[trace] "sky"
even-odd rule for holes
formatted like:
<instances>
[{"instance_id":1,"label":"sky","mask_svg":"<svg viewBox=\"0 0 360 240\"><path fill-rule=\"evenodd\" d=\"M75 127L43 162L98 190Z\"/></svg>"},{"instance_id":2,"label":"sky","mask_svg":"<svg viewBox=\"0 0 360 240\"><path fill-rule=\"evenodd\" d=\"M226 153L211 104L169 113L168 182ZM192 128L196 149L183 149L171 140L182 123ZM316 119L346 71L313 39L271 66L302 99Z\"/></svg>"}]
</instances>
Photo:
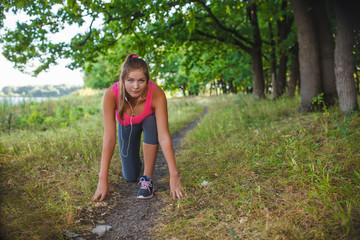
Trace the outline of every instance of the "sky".
<instances>
[{"instance_id":1,"label":"sky","mask_svg":"<svg viewBox=\"0 0 360 240\"><path fill-rule=\"evenodd\" d=\"M50 67L49 71L40 73L36 78L28 74L22 73L18 70L13 68L13 63L9 62L1 53L0 58L0 70L1 74L0 79L0 90L6 86L18 86L41 85L55 85L66 84L70 85L83 86L83 72L79 69L73 71L65 67L68 62L67 60L62 60L58 65Z\"/></svg>"},{"instance_id":2,"label":"sky","mask_svg":"<svg viewBox=\"0 0 360 240\"><path fill-rule=\"evenodd\" d=\"M57 66L51 66L47 72L43 72L39 74L36 78L31 76L30 74L21 73L19 70L13 68L14 64L7 60L2 54L2 47L0 44L0 91L5 86L18 86L41 85L55 85L66 84L79 86L83 86L83 72L79 69L73 71L65 67L66 65L70 63L70 60L59 60ZM82 29L77 26L67 26L65 30L61 33L56 34L51 36L51 38L54 42L65 41L70 41L69 36L74 36L76 33L83 32L86 27L86 23L83 29ZM12 13L7 13L4 23L5 28L14 29L17 21L23 22L24 21L28 21L30 18L23 13L18 14L16 15Z\"/></svg>"}]
</instances>

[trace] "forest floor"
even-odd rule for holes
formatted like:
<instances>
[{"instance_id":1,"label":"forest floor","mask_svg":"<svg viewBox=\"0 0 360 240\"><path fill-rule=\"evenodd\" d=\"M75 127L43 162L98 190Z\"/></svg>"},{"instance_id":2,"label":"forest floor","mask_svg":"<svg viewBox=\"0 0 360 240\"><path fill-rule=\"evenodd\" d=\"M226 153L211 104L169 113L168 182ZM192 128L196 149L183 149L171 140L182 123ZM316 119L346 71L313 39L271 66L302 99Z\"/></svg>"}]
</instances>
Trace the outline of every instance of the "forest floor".
<instances>
[{"instance_id":1,"label":"forest floor","mask_svg":"<svg viewBox=\"0 0 360 240\"><path fill-rule=\"evenodd\" d=\"M146 200L137 200L136 195L138 188L138 184L126 182L124 178L120 175L118 183L110 186L111 198L107 197L103 202L98 204L98 207L91 209L83 209L78 218L78 222L85 225L91 225L94 227L101 225L111 226L110 230L100 237L102 239L151 239L151 234L150 230L155 227L160 218L161 212L164 207L164 203L163 199L165 195L169 193L168 172L167 164L160 147L153 175L154 185L154 197ZM196 126L201 119L207 114L206 106L203 115L172 136L172 142L175 150L175 154L180 147L180 143L187 133ZM76 239L99 239L98 235L88 231L81 234Z\"/></svg>"}]
</instances>

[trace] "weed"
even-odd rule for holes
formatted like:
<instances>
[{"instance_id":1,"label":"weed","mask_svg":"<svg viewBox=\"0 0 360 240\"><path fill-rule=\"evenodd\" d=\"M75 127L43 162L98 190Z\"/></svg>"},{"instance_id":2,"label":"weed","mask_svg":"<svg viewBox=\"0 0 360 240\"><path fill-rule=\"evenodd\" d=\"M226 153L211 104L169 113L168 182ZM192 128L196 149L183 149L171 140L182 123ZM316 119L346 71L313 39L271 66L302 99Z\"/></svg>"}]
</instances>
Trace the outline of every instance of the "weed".
<instances>
[{"instance_id":1,"label":"weed","mask_svg":"<svg viewBox=\"0 0 360 240\"><path fill-rule=\"evenodd\" d=\"M355 143L353 140L354 137L350 135L349 134L351 130L350 125L353 119L354 115L354 113L344 116L343 119L343 123L342 123L339 121L334 120L336 127L337 125L338 130L342 136L345 142L348 143L353 146Z\"/></svg>"},{"instance_id":2,"label":"weed","mask_svg":"<svg viewBox=\"0 0 360 240\"><path fill-rule=\"evenodd\" d=\"M315 111L322 111L327 112L327 108L324 98L324 93L322 93L324 92L320 93L315 97L312 100L312 106L313 106Z\"/></svg>"},{"instance_id":3,"label":"weed","mask_svg":"<svg viewBox=\"0 0 360 240\"><path fill-rule=\"evenodd\" d=\"M1 103L0 120L0 132L7 132L19 129L22 130L46 130L52 128L63 127L63 128L68 126L83 118L99 113L101 106L101 101L97 105L94 101L95 99L99 100L100 94L98 94L96 98L88 96L77 97L76 95L73 95L61 98L57 100L51 100L42 102L28 101L29 102L24 101L17 104L13 104L10 102L5 100Z\"/></svg>"}]
</instances>

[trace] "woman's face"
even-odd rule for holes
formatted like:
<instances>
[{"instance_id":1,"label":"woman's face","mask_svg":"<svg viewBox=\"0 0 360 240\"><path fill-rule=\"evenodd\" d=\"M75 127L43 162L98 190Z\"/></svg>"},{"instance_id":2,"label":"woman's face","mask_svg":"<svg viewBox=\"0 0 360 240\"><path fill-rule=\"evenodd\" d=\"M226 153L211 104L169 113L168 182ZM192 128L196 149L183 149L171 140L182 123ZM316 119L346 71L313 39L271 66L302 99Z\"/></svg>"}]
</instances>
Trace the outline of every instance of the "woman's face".
<instances>
[{"instance_id":1,"label":"woman's face","mask_svg":"<svg viewBox=\"0 0 360 240\"><path fill-rule=\"evenodd\" d=\"M134 70L129 72L126 78L125 79L125 88L127 93L133 98L137 98L143 95L146 89L147 85L147 81L146 77L141 69L136 69Z\"/></svg>"}]
</instances>

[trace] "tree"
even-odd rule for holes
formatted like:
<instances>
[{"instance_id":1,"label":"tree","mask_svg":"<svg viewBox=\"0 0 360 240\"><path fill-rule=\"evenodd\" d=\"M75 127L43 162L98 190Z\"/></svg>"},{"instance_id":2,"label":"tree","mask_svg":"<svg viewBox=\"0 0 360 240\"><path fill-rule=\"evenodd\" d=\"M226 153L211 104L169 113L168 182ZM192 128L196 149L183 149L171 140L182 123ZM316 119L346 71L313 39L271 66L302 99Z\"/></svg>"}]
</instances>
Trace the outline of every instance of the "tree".
<instances>
[{"instance_id":1,"label":"tree","mask_svg":"<svg viewBox=\"0 0 360 240\"><path fill-rule=\"evenodd\" d=\"M339 99L340 110L345 114L349 114L353 111L358 110L357 94L354 76L354 58L353 54L354 38L355 29L359 26L360 22L358 18L358 14L356 8L357 5L349 1L340 1L336 0L334 2L336 15L337 29L335 55L335 62L336 82Z\"/></svg>"},{"instance_id":2,"label":"tree","mask_svg":"<svg viewBox=\"0 0 360 240\"><path fill-rule=\"evenodd\" d=\"M25 21L17 23L16 29L5 29L3 36L1 39L4 44L3 54L6 58L15 63L15 66L24 72L30 61L35 61L35 68L31 69L35 76L41 72L46 70L52 65L56 64L57 59L64 58L70 58L74 61L68 67L75 68L83 67L85 63L95 61L99 55L107 53L108 49L116 44L123 36L131 34L136 35L137 30L141 30L150 20L150 14L155 13L156 9L151 12L147 10L152 1L143 0L135 1L117 1L105 2L100 0L84 1L78 1L70 0L65 2L58 0L45 1L39 0L32 1L20 0L18 1L2 1L0 11L0 25L1 27L6 16L10 12L16 14L25 13L28 17ZM65 32L70 25L81 27L87 24L87 30L83 33L81 33L71 36L71 42L59 42L50 36L59 32ZM137 50L144 54L146 39L137 39L139 44Z\"/></svg>"},{"instance_id":3,"label":"tree","mask_svg":"<svg viewBox=\"0 0 360 240\"><path fill-rule=\"evenodd\" d=\"M252 65L254 80L254 91L255 97L264 98L264 84L261 48L262 44L260 33L260 28L257 16L257 7L255 1L249 3L228 1L221 3L217 1L206 1L200 0L178 1L160 0L155 2L150 0L132 1L117 1L105 2L97 0L81 2L70 0L65 3L61 1L46 1L38 0L29 2L24 0L2 4L0 23L2 25L6 12L12 11L16 13L22 11L30 15L30 21L18 23L16 30L6 30L3 40L5 44L4 51L5 57L14 62L19 69L25 70L26 64L32 59L37 59L40 65L34 71L35 75L55 64L57 58L72 58L73 62L69 67L73 68L82 67L85 63L96 60L99 55L106 54L108 49L115 45L118 40L127 35L131 34L137 38L137 52L142 55L161 46L169 46L169 43L181 44L187 41L208 41L209 38L218 40L229 46L235 45L252 56ZM64 30L68 25L75 25L82 26L89 23L88 29L85 33L74 36L70 42L55 42L49 39L49 35Z\"/></svg>"},{"instance_id":4,"label":"tree","mask_svg":"<svg viewBox=\"0 0 360 240\"><path fill-rule=\"evenodd\" d=\"M312 109L313 100L321 91L320 76L319 55L318 51L317 51L319 47L316 38L316 34L313 21L309 11L311 9L310 0L291 0L291 4L294 14L294 18L296 23L299 46L300 80L301 78L301 110L307 111Z\"/></svg>"},{"instance_id":5,"label":"tree","mask_svg":"<svg viewBox=\"0 0 360 240\"><path fill-rule=\"evenodd\" d=\"M299 46L300 79L301 83L301 102L300 111L308 111L313 109L314 105L313 99L317 97L322 92L324 96L323 102L327 105L335 104L336 92L333 62L334 62L334 48L333 39L331 35L329 20L325 11L326 7L325 0L314 1L306 0L291 0L291 5L294 13L295 23L296 23Z\"/></svg>"},{"instance_id":6,"label":"tree","mask_svg":"<svg viewBox=\"0 0 360 240\"><path fill-rule=\"evenodd\" d=\"M236 48L227 48L222 44L214 40L210 40L208 44L204 43L200 43L185 44L178 48L172 48L166 58L157 70L159 73L159 79L165 79L164 89L173 91L180 88L184 95L196 95L201 92L205 93L205 91L210 90L210 94L214 90L221 90L222 93L235 93L248 89L252 89L251 67L250 60L248 55L239 53ZM213 51L205 51L211 47Z\"/></svg>"},{"instance_id":7,"label":"tree","mask_svg":"<svg viewBox=\"0 0 360 240\"><path fill-rule=\"evenodd\" d=\"M231 1L229 0L221 2L217 1L191 0L189 1L180 1L181 4L175 8L172 14L163 14L164 18L160 19L156 17L154 24L152 24L146 34L153 36L158 39L162 39L164 44L170 47L168 43L175 44L182 44L185 42L197 42L201 41L205 44L211 40L215 40L229 48L237 47L239 51L243 51L250 55L252 63L254 98L264 98L264 83L262 57L262 43L259 22L257 16L257 8L256 1Z\"/></svg>"},{"instance_id":8,"label":"tree","mask_svg":"<svg viewBox=\"0 0 360 240\"><path fill-rule=\"evenodd\" d=\"M334 61L334 47L335 45L331 30L330 22L326 11L327 7L325 0L318 1L313 1L314 7L315 30L317 34L317 37L319 49L319 56L321 76L321 87L324 94L324 100L327 105L334 105L337 95L335 80Z\"/></svg>"},{"instance_id":9,"label":"tree","mask_svg":"<svg viewBox=\"0 0 360 240\"><path fill-rule=\"evenodd\" d=\"M3 26L6 14L23 12L29 16L26 21L17 23L16 29L4 29L1 40L4 44L4 55L20 69L25 71L28 62L35 59L36 66L33 70L35 75L45 70L60 58L72 58L71 68L82 67L86 69L86 82L97 87L106 86L117 77L117 69L126 54L136 52L150 63L150 68L154 76L163 74L170 82L168 86L181 88L185 94L198 94L208 83L226 93L241 90L251 90L256 98L265 98L264 64L263 59L267 59L271 66L271 71L274 75L273 90L274 98L282 95L286 86L286 78L291 55L291 65L295 70L298 65L295 58L296 52L290 54L291 49L295 49L293 20L287 0L256 0L240 1L226 0L222 1L208 0L159 0L155 1L145 0L109 1L93 0L87 1L37 0L33 1L19 0L1 3L0 8L0 26ZM313 99L323 92L325 103L331 105L336 97L333 66L334 60L334 41L326 9L326 0L313 1L307 0L291 0L291 8L293 9L299 45L299 58L301 82L301 109L306 111L313 109ZM87 26L87 31L71 36L71 42L54 41L51 35L63 31L70 25ZM170 50L183 47L184 54L177 67L172 68L164 63L174 53ZM296 84L296 71L291 70L289 88L293 95ZM96 75L108 78L107 83L96 85L90 81L99 79ZM251 84L248 83L248 64L246 60L250 60L253 79ZM103 66L109 67L107 76L102 72ZM265 61L265 71L269 67ZM226 55L218 52L220 48ZM125 47L118 48L125 43Z\"/></svg>"},{"instance_id":10,"label":"tree","mask_svg":"<svg viewBox=\"0 0 360 240\"><path fill-rule=\"evenodd\" d=\"M299 82L300 75L299 68L298 46L297 44L296 44L291 50L291 61L290 74L290 78L288 86L287 96L290 97L294 97L295 95L296 87Z\"/></svg>"},{"instance_id":11,"label":"tree","mask_svg":"<svg viewBox=\"0 0 360 240\"><path fill-rule=\"evenodd\" d=\"M132 44L137 41L134 36L129 35L125 36L112 47L107 50L106 54L101 55L96 58L94 62L87 62L83 68L84 74L84 86L92 88L107 88L111 86L115 82L119 80L121 65L124 60L129 53L130 52L134 53L138 49Z\"/></svg>"},{"instance_id":12,"label":"tree","mask_svg":"<svg viewBox=\"0 0 360 240\"><path fill-rule=\"evenodd\" d=\"M268 19L268 33L263 34L265 44L264 51L264 56L267 61L268 59L271 79L272 98L275 99L279 98L285 92L286 84L286 78L289 49L296 43L296 38L292 32L295 32L293 21L293 16L289 9L289 3L287 0L283 0L278 3L274 1L267 1L267 6L261 13L261 17Z\"/></svg>"}]
</instances>

